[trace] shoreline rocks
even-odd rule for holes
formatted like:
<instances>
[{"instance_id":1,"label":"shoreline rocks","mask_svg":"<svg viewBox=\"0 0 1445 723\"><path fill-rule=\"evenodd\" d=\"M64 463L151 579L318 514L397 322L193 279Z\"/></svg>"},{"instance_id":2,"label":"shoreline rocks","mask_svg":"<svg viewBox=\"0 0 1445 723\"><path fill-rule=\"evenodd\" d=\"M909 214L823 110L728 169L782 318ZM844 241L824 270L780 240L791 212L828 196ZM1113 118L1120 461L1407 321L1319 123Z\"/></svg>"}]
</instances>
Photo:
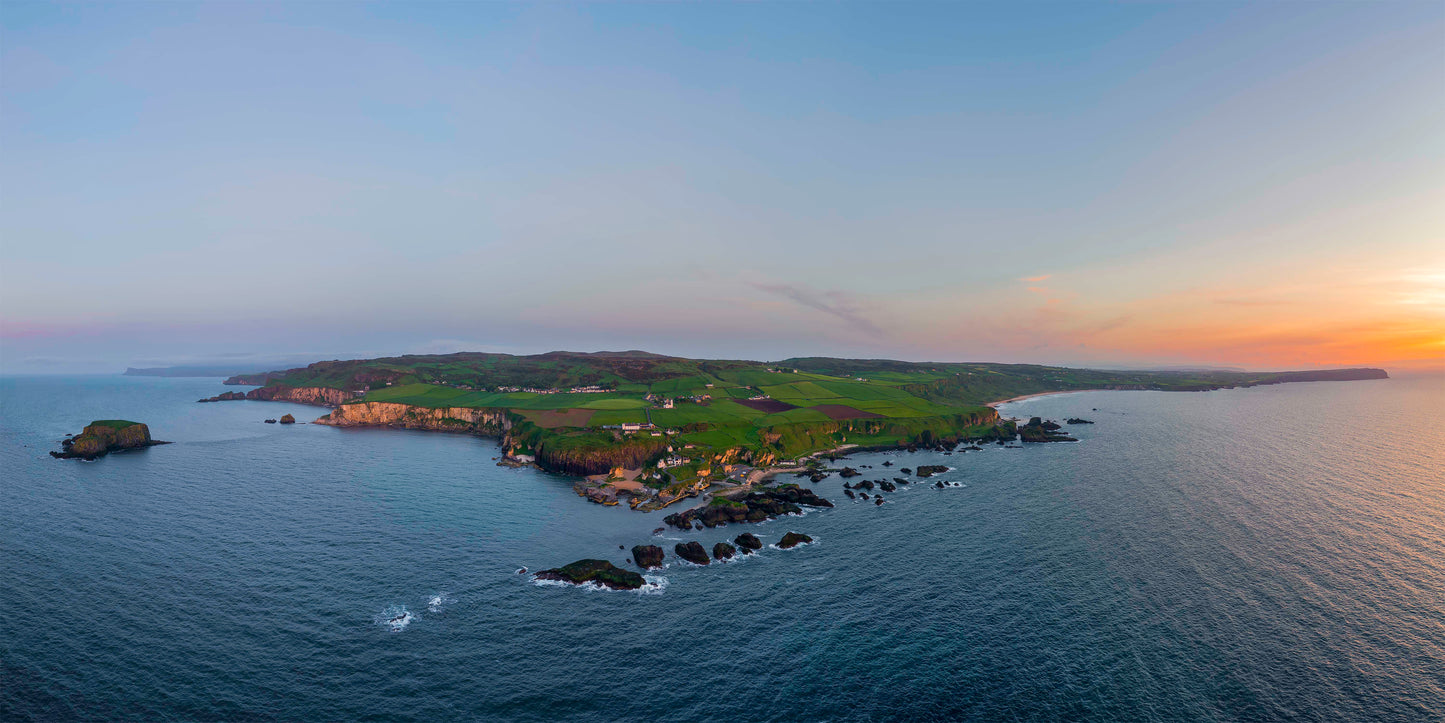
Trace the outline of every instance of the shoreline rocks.
<instances>
[{"instance_id":1,"label":"shoreline rocks","mask_svg":"<svg viewBox=\"0 0 1445 723\"><path fill-rule=\"evenodd\" d=\"M771 488L762 488L735 499L717 496L705 507L691 509L670 515L662 520L665 524L685 530L694 528L694 521L707 528L730 523L760 522L786 514L796 514L802 511L799 505L818 507L834 507L831 502L818 496L812 491L793 484L785 484Z\"/></svg>"},{"instance_id":2,"label":"shoreline rocks","mask_svg":"<svg viewBox=\"0 0 1445 723\"><path fill-rule=\"evenodd\" d=\"M762 544L761 540L751 533L742 533L735 538L734 542L741 551L745 554L752 554L752 552L762 548Z\"/></svg>"},{"instance_id":3,"label":"shoreline rocks","mask_svg":"<svg viewBox=\"0 0 1445 723\"><path fill-rule=\"evenodd\" d=\"M714 559L721 561L733 558L736 554L736 549L731 545L726 542L719 542L714 545L712 552Z\"/></svg>"},{"instance_id":4,"label":"shoreline rocks","mask_svg":"<svg viewBox=\"0 0 1445 723\"><path fill-rule=\"evenodd\" d=\"M801 544L809 544L813 542L813 539L807 535L790 531L784 535L776 546L781 549L790 549Z\"/></svg>"}]
</instances>

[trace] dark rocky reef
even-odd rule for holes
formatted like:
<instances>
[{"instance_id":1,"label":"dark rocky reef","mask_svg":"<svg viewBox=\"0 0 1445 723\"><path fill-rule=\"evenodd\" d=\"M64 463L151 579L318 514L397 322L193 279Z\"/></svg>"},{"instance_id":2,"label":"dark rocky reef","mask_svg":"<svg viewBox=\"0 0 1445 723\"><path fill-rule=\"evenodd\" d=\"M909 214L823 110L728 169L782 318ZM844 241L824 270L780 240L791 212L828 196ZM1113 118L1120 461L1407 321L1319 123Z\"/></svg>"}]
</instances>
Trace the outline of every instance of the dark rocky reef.
<instances>
[{"instance_id":1,"label":"dark rocky reef","mask_svg":"<svg viewBox=\"0 0 1445 723\"><path fill-rule=\"evenodd\" d=\"M94 460L111 452L146 447L169 443L152 439L147 425L126 420L97 420L88 425L79 435L68 437L61 442L62 452L51 451L50 456L57 458L75 458L87 460Z\"/></svg>"},{"instance_id":2,"label":"dark rocky reef","mask_svg":"<svg viewBox=\"0 0 1445 723\"><path fill-rule=\"evenodd\" d=\"M811 537L804 534L793 532L788 532L782 538L776 546L782 549L789 549L801 544L808 544L814 542Z\"/></svg>"},{"instance_id":3,"label":"dark rocky reef","mask_svg":"<svg viewBox=\"0 0 1445 723\"><path fill-rule=\"evenodd\" d=\"M246 400L246 392L235 392L230 391L208 398L198 399L197 401L201 403L240 400Z\"/></svg>"},{"instance_id":4,"label":"dark rocky reef","mask_svg":"<svg viewBox=\"0 0 1445 723\"><path fill-rule=\"evenodd\" d=\"M1095 424L1091 421L1086 419L1080 418L1073 417L1065 419L1065 423L1070 425L1089 424Z\"/></svg>"},{"instance_id":5,"label":"dark rocky reef","mask_svg":"<svg viewBox=\"0 0 1445 723\"><path fill-rule=\"evenodd\" d=\"M664 517L664 523L682 529L692 529L695 521L708 528L730 523L760 522L786 514L795 514L801 512L799 505L818 507L833 507L832 503L809 490L793 484L784 484L776 487L759 489L738 498L716 497L705 507L691 509Z\"/></svg>"},{"instance_id":6,"label":"dark rocky reef","mask_svg":"<svg viewBox=\"0 0 1445 723\"><path fill-rule=\"evenodd\" d=\"M1072 442L1078 440L1056 431L1061 428L1057 423L1050 421L1045 421L1038 417L1034 417L1025 425L1018 427L1018 433L1022 441L1035 443L1050 442Z\"/></svg>"},{"instance_id":7,"label":"dark rocky reef","mask_svg":"<svg viewBox=\"0 0 1445 723\"><path fill-rule=\"evenodd\" d=\"M579 585L591 582L616 590L632 590L640 588L645 582L641 575L635 572L618 568L605 560L583 559L556 569L545 570L535 574L536 579L561 581Z\"/></svg>"},{"instance_id":8,"label":"dark rocky reef","mask_svg":"<svg viewBox=\"0 0 1445 723\"><path fill-rule=\"evenodd\" d=\"M943 465L922 465L917 468L916 473L918 477L925 478L948 471L948 467Z\"/></svg>"},{"instance_id":9,"label":"dark rocky reef","mask_svg":"<svg viewBox=\"0 0 1445 723\"><path fill-rule=\"evenodd\" d=\"M713 558L720 561L733 558L737 552L733 546L725 542L720 541L714 545L712 552Z\"/></svg>"},{"instance_id":10,"label":"dark rocky reef","mask_svg":"<svg viewBox=\"0 0 1445 723\"><path fill-rule=\"evenodd\" d=\"M292 414L286 414L279 418L279 424L294 424L297 422Z\"/></svg>"},{"instance_id":11,"label":"dark rocky reef","mask_svg":"<svg viewBox=\"0 0 1445 723\"><path fill-rule=\"evenodd\" d=\"M695 541L691 541L686 543L678 543L675 547L674 551L677 556L689 562L700 565L707 565L711 562L705 550L699 542Z\"/></svg>"},{"instance_id":12,"label":"dark rocky reef","mask_svg":"<svg viewBox=\"0 0 1445 723\"><path fill-rule=\"evenodd\" d=\"M851 467L844 467L839 473L839 477L846 479L853 477L860 476L862 473Z\"/></svg>"},{"instance_id":13,"label":"dark rocky reef","mask_svg":"<svg viewBox=\"0 0 1445 723\"><path fill-rule=\"evenodd\" d=\"M742 533L735 538L734 543L741 549L744 554L750 554L756 550L761 549L762 545L761 540L751 533Z\"/></svg>"},{"instance_id":14,"label":"dark rocky reef","mask_svg":"<svg viewBox=\"0 0 1445 723\"><path fill-rule=\"evenodd\" d=\"M664 559L664 552L661 547L654 545L638 545L633 547L631 551L633 559L638 566L644 569L656 569L662 567Z\"/></svg>"}]
</instances>

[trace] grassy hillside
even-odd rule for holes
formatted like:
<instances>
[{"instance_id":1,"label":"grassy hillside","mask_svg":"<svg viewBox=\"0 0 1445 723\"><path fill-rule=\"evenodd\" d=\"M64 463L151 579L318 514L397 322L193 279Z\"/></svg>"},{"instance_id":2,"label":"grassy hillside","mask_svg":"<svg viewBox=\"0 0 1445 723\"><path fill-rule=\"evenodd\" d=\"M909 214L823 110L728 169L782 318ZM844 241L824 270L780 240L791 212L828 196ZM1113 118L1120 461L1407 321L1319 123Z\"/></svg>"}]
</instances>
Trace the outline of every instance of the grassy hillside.
<instances>
[{"instance_id":1,"label":"grassy hillside","mask_svg":"<svg viewBox=\"0 0 1445 723\"><path fill-rule=\"evenodd\" d=\"M627 458L674 456L690 460L669 465L675 475L694 474L741 450L750 461L788 458L844 444L898 445L989 434L994 424L986 403L1030 393L1093 389L1143 389L1182 391L1319 379L1383 378L1379 369L1272 373L1209 371L1115 371L1024 365L801 358L772 363L730 360L694 360L633 351L588 353L559 352L530 356L478 353L321 362L303 368L234 377L227 383L339 389L356 395L349 403L390 402L425 408L489 408L510 410L517 421L512 437L522 452L546 448L571 458L608 449L628 450ZM656 429L616 430L620 424L655 424Z\"/></svg>"}]
</instances>

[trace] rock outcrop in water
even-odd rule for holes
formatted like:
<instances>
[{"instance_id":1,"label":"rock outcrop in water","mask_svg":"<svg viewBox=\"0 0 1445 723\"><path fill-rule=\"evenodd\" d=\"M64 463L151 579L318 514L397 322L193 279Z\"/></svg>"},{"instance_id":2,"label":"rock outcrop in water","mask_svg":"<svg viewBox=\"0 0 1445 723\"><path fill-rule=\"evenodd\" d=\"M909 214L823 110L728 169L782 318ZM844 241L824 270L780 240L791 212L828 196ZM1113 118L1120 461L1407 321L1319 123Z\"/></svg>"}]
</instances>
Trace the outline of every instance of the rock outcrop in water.
<instances>
[{"instance_id":1,"label":"rock outcrop in water","mask_svg":"<svg viewBox=\"0 0 1445 723\"><path fill-rule=\"evenodd\" d=\"M736 549L731 545L725 542L720 541L714 545L712 553L714 559L721 561L733 558L736 554Z\"/></svg>"},{"instance_id":2,"label":"rock outcrop in water","mask_svg":"<svg viewBox=\"0 0 1445 723\"><path fill-rule=\"evenodd\" d=\"M279 424L295 424L296 422L295 417L288 413L279 418Z\"/></svg>"},{"instance_id":3,"label":"rock outcrop in water","mask_svg":"<svg viewBox=\"0 0 1445 723\"><path fill-rule=\"evenodd\" d=\"M789 549L801 544L808 544L813 542L812 538L804 534L793 532L788 532L782 538L776 546L782 549Z\"/></svg>"},{"instance_id":4,"label":"rock outcrop in water","mask_svg":"<svg viewBox=\"0 0 1445 723\"><path fill-rule=\"evenodd\" d=\"M759 522L787 514L796 514L802 511L799 505L818 507L833 507L832 503L811 491L793 484L786 484L771 488L762 488L739 497L730 498L721 496L716 497L705 507L691 509L664 517L664 523L682 529L692 529L694 521L709 529L722 524L735 523Z\"/></svg>"},{"instance_id":5,"label":"rock outcrop in water","mask_svg":"<svg viewBox=\"0 0 1445 723\"><path fill-rule=\"evenodd\" d=\"M1061 428L1057 423L1050 421L1045 421L1038 417L1032 417L1027 424L1018 427L1018 433L1022 441L1035 443L1046 442L1073 442L1078 440L1056 431Z\"/></svg>"},{"instance_id":6,"label":"rock outcrop in water","mask_svg":"<svg viewBox=\"0 0 1445 723\"><path fill-rule=\"evenodd\" d=\"M711 562L705 550L699 542L695 541L691 541L686 543L678 543L675 547L674 551L677 556L689 562L700 565L707 565Z\"/></svg>"},{"instance_id":7,"label":"rock outcrop in water","mask_svg":"<svg viewBox=\"0 0 1445 723\"><path fill-rule=\"evenodd\" d=\"M735 538L734 543L742 550L744 554L750 554L754 551L761 549L762 545L761 540L751 533L742 533Z\"/></svg>"},{"instance_id":8,"label":"rock outcrop in water","mask_svg":"<svg viewBox=\"0 0 1445 723\"><path fill-rule=\"evenodd\" d=\"M922 465L917 468L916 473L918 477L925 478L948 471L948 467L943 465Z\"/></svg>"},{"instance_id":9,"label":"rock outcrop in water","mask_svg":"<svg viewBox=\"0 0 1445 723\"><path fill-rule=\"evenodd\" d=\"M561 567L536 573L535 579L560 581L580 585L590 582L617 590L634 590L640 588L645 582L641 575L635 572L618 568L605 560L585 559Z\"/></svg>"},{"instance_id":10,"label":"rock outcrop in water","mask_svg":"<svg viewBox=\"0 0 1445 723\"><path fill-rule=\"evenodd\" d=\"M632 556L635 563L640 567L644 569L657 569L662 567L664 560L664 552L661 547L654 545L637 545L632 548Z\"/></svg>"},{"instance_id":11,"label":"rock outcrop in water","mask_svg":"<svg viewBox=\"0 0 1445 723\"><path fill-rule=\"evenodd\" d=\"M147 425L127 420L98 420L85 427L81 434L62 440L62 451L49 453L56 458L77 458L87 460L94 460L113 451L141 448L168 443L152 439Z\"/></svg>"}]
</instances>

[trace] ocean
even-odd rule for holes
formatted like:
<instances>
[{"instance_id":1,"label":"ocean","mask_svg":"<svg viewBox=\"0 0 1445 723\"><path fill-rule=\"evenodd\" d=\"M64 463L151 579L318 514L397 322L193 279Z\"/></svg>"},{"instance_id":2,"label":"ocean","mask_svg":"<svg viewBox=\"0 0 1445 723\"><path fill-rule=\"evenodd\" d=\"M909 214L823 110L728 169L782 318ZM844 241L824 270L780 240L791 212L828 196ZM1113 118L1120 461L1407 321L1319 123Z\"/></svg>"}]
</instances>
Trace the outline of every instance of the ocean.
<instances>
[{"instance_id":1,"label":"ocean","mask_svg":"<svg viewBox=\"0 0 1445 723\"><path fill-rule=\"evenodd\" d=\"M194 403L227 389L217 379L0 377L0 606L0 720L15 720L1031 721L1445 721L1445 377L1297 384L1196 393L1088 392L1036 398L1004 406L1008 416L1087 417L1097 424L1068 427L1081 441L946 455L937 452L857 454L848 461L873 479L923 464L949 465L946 490L914 483L875 504L848 501L836 476L811 486L838 506L761 524L652 536L662 516L594 505L573 494L570 478L497 466L494 440L438 433L262 424L287 412L309 422L324 409L272 402ZM537 585L518 573L597 556L623 566L632 545L652 541L669 549L669 563L642 593ZM165 445L84 462L49 458L63 435L101 417L142 420ZM687 566L670 555L675 540L727 540L746 530L774 543L786 531L806 532L816 543L706 567Z\"/></svg>"}]
</instances>

